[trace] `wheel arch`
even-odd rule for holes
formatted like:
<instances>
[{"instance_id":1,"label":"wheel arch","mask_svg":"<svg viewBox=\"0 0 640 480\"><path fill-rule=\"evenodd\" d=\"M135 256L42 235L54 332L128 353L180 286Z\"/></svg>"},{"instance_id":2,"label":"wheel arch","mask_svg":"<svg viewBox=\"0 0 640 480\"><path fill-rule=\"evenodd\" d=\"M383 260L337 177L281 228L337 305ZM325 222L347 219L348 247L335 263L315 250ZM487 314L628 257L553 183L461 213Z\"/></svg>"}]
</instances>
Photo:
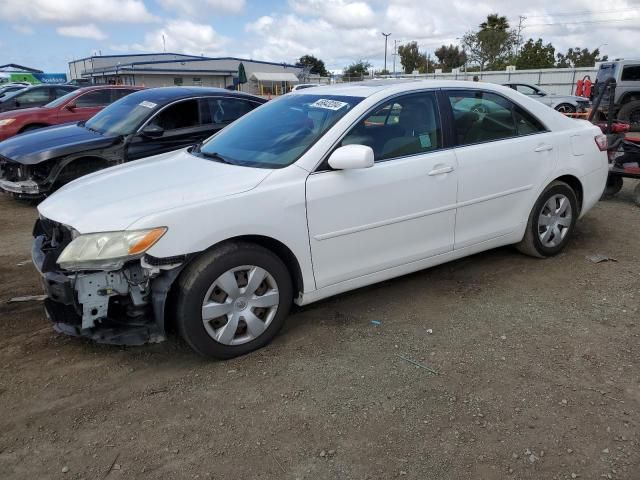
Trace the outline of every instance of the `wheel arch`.
<instances>
[{"instance_id":1,"label":"wheel arch","mask_svg":"<svg viewBox=\"0 0 640 480\"><path fill-rule=\"evenodd\" d=\"M23 133L28 130L32 127L41 128L43 128L51 126L50 124L41 122L32 122L22 126L18 132L19 133Z\"/></svg>"},{"instance_id":2,"label":"wheel arch","mask_svg":"<svg viewBox=\"0 0 640 480\"><path fill-rule=\"evenodd\" d=\"M554 179L550 184L554 181L560 181L568 184L575 193L577 198L579 210L581 211L583 203L584 195L584 189L582 184L578 177L570 174L565 174Z\"/></svg>"},{"instance_id":3,"label":"wheel arch","mask_svg":"<svg viewBox=\"0 0 640 480\"><path fill-rule=\"evenodd\" d=\"M81 155L65 158L56 166L55 173L51 179L51 183L53 184L57 183L60 178L61 174L64 174L65 170L71 166L76 166L79 161L88 162L82 166L92 166L90 165L100 166L103 168L110 166L110 162L106 159L98 155L87 155ZM92 171L85 173L79 176L84 176L94 172Z\"/></svg>"},{"instance_id":4,"label":"wheel arch","mask_svg":"<svg viewBox=\"0 0 640 480\"><path fill-rule=\"evenodd\" d=\"M618 101L618 106L621 107L627 103L638 100L640 100L640 91L627 91L629 92L624 92L623 94Z\"/></svg>"},{"instance_id":5,"label":"wheel arch","mask_svg":"<svg viewBox=\"0 0 640 480\"><path fill-rule=\"evenodd\" d=\"M240 235L228 238L212 245L208 248L189 257L188 261L181 267L179 273L170 279L165 291L159 311L163 315L160 320L160 324L163 329L173 329L175 326L175 308L177 296L177 288L178 280L187 266L193 261L205 253L226 244L239 242L252 243L261 246L275 254L282 260L290 275L292 281L294 294L294 300L304 292L304 279L299 261L291 249L282 242L272 237L261 235L250 234L252 235Z\"/></svg>"}]
</instances>

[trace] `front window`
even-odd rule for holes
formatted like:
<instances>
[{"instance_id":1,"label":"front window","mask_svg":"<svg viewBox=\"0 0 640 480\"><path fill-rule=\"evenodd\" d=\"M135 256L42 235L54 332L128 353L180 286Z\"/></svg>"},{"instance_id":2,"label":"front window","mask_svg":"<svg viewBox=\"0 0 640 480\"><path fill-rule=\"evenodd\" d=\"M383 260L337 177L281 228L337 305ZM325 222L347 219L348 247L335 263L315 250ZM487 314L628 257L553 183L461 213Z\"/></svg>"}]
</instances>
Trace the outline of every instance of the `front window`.
<instances>
[{"instance_id":1,"label":"front window","mask_svg":"<svg viewBox=\"0 0 640 480\"><path fill-rule=\"evenodd\" d=\"M517 84L519 85L516 85L516 90L521 93L525 95L530 95L528 96L537 95L539 91L530 86L521 84Z\"/></svg>"},{"instance_id":2,"label":"front window","mask_svg":"<svg viewBox=\"0 0 640 480\"><path fill-rule=\"evenodd\" d=\"M270 102L241 118L204 143L200 149L201 154L226 161L235 164L263 168L282 168L292 164L315 143L341 118L363 99L359 97L324 95L290 95Z\"/></svg>"},{"instance_id":3,"label":"front window","mask_svg":"<svg viewBox=\"0 0 640 480\"><path fill-rule=\"evenodd\" d=\"M74 97L77 93L74 91L72 91L61 97L60 97L53 101L45 105L45 107L50 108L54 108L66 103L67 102Z\"/></svg>"},{"instance_id":4,"label":"front window","mask_svg":"<svg viewBox=\"0 0 640 480\"><path fill-rule=\"evenodd\" d=\"M127 135L135 132L144 120L157 110L157 104L151 101L146 100L139 95L134 94L121 99L102 110L85 123L85 127L103 134L110 135Z\"/></svg>"}]
</instances>

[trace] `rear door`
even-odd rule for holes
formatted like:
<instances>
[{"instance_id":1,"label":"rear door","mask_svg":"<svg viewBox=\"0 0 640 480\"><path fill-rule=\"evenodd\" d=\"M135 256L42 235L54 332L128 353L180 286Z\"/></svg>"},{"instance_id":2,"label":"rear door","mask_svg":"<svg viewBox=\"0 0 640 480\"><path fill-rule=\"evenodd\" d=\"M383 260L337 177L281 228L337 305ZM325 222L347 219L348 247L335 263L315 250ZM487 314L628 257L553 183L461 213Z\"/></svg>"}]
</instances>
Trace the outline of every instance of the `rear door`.
<instances>
[{"instance_id":1,"label":"rear door","mask_svg":"<svg viewBox=\"0 0 640 480\"><path fill-rule=\"evenodd\" d=\"M557 156L554 135L533 115L504 97L491 92L484 92L480 90L448 90L447 94L453 114L456 144L455 152L458 164L458 207L455 232L455 248L460 249L511 233L527 222L528 216L540 186L544 184L553 170Z\"/></svg>"}]
</instances>

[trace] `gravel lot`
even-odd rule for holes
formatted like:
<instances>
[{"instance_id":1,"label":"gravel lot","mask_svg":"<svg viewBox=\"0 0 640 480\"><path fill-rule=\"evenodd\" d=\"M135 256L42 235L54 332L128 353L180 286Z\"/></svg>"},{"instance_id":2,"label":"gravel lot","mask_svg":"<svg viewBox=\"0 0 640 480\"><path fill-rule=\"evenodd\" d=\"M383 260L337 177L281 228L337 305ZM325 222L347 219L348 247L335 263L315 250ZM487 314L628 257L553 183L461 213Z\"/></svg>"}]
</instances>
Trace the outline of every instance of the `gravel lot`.
<instances>
[{"instance_id":1,"label":"gravel lot","mask_svg":"<svg viewBox=\"0 0 640 480\"><path fill-rule=\"evenodd\" d=\"M640 209L631 203L630 183L617 199L599 203L579 224L573 242L562 256L544 261L523 257L510 247L496 250L347 294L297 310L275 342L264 350L227 362L208 362L197 357L175 336L165 343L139 348L106 347L54 333L37 302L6 304L10 297L41 293L38 277L28 260L35 208L0 196L0 326L0 479L391 479L640 479L640 362L639 335ZM593 263L585 257L595 254L613 255L618 262ZM437 375L404 359L438 371Z\"/></svg>"}]
</instances>

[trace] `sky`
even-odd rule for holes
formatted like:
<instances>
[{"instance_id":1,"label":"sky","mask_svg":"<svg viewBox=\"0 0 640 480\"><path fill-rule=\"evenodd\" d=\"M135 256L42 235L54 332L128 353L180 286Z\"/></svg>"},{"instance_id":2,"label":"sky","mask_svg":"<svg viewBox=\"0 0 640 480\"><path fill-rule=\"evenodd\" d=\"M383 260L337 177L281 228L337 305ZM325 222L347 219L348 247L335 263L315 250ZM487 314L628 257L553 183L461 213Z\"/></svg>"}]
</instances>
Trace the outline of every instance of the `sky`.
<instances>
[{"instance_id":1,"label":"sky","mask_svg":"<svg viewBox=\"0 0 640 480\"><path fill-rule=\"evenodd\" d=\"M279 62L294 63L301 55L312 54L323 60L329 69L338 70L359 59L369 60L376 68L383 68L385 50L383 33L389 33L388 67L391 71L393 42L417 41L422 51L431 53L442 44L458 43L457 38L474 29L491 13L505 14L513 27L517 27L522 15L523 39L541 37L562 52L571 47L599 48L611 58L640 58L640 0L492 0L150 0L0 0L0 64L16 63L52 72L68 72L68 61L100 52L104 55L164 51L163 34L167 52L212 56L231 56Z\"/></svg>"}]
</instances>

